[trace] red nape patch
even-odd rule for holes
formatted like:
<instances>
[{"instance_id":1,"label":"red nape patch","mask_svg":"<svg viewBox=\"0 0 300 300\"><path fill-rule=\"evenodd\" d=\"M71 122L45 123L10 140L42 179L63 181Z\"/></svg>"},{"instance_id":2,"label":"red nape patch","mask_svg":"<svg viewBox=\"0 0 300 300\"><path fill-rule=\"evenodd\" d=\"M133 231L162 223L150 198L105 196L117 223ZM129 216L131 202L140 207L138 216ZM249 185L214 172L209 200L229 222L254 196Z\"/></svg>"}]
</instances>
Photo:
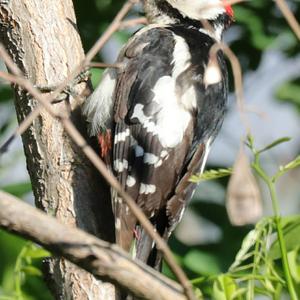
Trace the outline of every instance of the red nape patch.
<instances>
[{"instance_id":1,"label":"red nape patch","mask_svg":"<svg viewBox=\"0 0 300 300\"><path fill-rule=\"evenodd\" d=\"M226 13L231 17L233 18L234 16L234 12L231 5L230 6L226 0L223 0L225 9L226 9Z\"/></svg>"},{"instance_id":2,"label":"red nape patch","mask_svg":"<svg viewBox=\"0 0 300 300\"><path fill-rule=\"evenodd\" d=\"M112 131L108 130L107 131L98 135L98 142L100 146L100 155L102 158L106 157L109 153L112 147L112 141L111 132Z\"/></svg>"}]
</instances>

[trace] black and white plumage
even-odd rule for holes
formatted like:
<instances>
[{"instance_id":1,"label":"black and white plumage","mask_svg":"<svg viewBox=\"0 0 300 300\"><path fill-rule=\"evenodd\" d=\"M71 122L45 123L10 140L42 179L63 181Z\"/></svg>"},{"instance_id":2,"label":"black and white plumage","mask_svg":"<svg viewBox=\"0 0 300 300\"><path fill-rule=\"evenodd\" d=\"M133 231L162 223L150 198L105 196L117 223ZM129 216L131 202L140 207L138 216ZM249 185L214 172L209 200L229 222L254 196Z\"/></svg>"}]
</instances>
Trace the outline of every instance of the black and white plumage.
<instances>
[{"instance_id":1,"label":"black and white plumage","mask_svg":"<svg viewBox=\"0 0 300 300\"><path fill-rule=\"evenodd\" d=\"M107 69L101 83L85 105L84 112L90 124L91 134L98 137L102 150L102 155L125 190L130 194L166 241L181 218L188 201L192 195L196 185L188 181L192 174L203 171L210 147L222 123L227 95L227 71L222 52L218 52L217 59L219 66L214 74L213 70L209 70L210 60L209 52L213 44L220 41L223 31L229 24L232 17L232 8L220 0L145 0L145 9L151 24L137 32L122 49L117 62L121 69ZM136 219L122 199L112 191L113 212L115 216L116 242L128 252L135 237L136 241L136 256L152 266L160 266L160 257L151 240L139 226ZM112 150L110 150L109 138L112 137ZM207 21L208 27L204 27L202 21Z\"/></svg>"}]
</instances>

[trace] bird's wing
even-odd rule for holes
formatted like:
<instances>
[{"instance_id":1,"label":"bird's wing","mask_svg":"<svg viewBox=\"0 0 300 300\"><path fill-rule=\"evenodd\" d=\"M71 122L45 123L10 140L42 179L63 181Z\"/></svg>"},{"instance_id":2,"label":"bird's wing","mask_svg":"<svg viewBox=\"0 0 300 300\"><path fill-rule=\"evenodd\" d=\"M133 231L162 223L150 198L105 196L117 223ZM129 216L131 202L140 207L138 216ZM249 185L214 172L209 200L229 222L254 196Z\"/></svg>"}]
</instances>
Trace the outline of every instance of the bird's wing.
<instances>
[{"instance_id":1,"label":"bird's wing","mask_svg":"<svg viewBox=\"0 0 300 300\"><path fill-rule=\"evenodd\" d=\"M155 218L174 192L175 187L180 178L186 157L192 144L196 109L191 103L188 108L181 104L184 97L192 96L193 91L188 91L185 96L177 90L177 81L180 72L178 68L188 68L189 60L184 61L184 52L178 61L174 56L174 51L180 52L180 46L183 52L188 50L183 40L177 41L172 31L165 28L153 28L135 36L122 51L119 61L123 67L119 73L116 87L114 143L113 148L113 169L119 181L126 190L140 206L149 219ZM135 228L136 220L122 199L115 195L113 201L116 226L116 235L117 241L123 248L129 249L132 238L132 233Z\"/></svg>"}]
</instances>

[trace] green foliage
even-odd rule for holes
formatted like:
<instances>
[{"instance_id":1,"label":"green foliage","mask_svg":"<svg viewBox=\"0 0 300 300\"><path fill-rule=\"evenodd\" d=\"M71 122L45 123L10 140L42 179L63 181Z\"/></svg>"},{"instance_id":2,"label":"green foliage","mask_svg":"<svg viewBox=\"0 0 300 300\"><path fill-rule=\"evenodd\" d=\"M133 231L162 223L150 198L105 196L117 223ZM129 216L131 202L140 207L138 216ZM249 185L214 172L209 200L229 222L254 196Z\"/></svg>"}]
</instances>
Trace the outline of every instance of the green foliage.
<instances>
[{"instance_id":1,"label":"green foliage","mask_svg":"<svg viewBox=\"0 0 300 300\"><path fill-rule=\"evenodd\" d=\"M103 70L98 68L93 68L90 70L91 74L92 85L95 87L98 85L101 79L103 72Z\"/></svg>"},{"instance_id":2,"label":"green foliage","mask_svg":"<svg viewBox=\"0 0 300 300\"><path fill-rule=\"evenodd\" d=\"M240 35L238 39L232 43L231 47L238 56L244 70L255 69L259 66L263 51L270 48L279 49L285 54L291 56L296 55L299 51L300 45L296 37L291 30L285 19L275 6L273 1L252 0L239 5L234 6L236 25L240 31ZM296 17L300 15L300 8L299 1L291 1Z\"/></svg>"},{"instance_id":3,"label":"green foliage","mask_svg":"<svg viewBox=\"0 0 300 300\"><path fill-rule=\"evenodd\" d=\"M283 233L287 252L293 252L299 249L300 247L300 234L299 236L300 228L300 215L296 216L291 216L283 218L282 217L282 221ZM272 245L270 249L270 253L269 254L272 259L278 259L282 257L279 241L277 239Z\"/></svg>"},{"instance_id":4,"label":"green foliage","mask_svg":"<svg viewBox=\"0 0 300 300\"><path fill-rule=\"evenodd\" d=\"M215 170L215 169L205 171L201 174L193 175L190 179L191 182L199 183L201 181L209 180L213 180L229 176L232 174L232 168L229 168L225 169L219 169Z\"/></svg>"},{"instance_id":5,"label":"green foliage","mask_svg":"<svg viewBox=\"0 0 300 300\"><path fill-rule=\"evenodd\" d=\"M292 139L289 137L285 137L278 139L273 142L270 144L259 150L258 153L260 154L277 146L283 143L290 141ZM250 148L253 147L253 139L250 137L248 137L249 142L246 144L250 146Z\"/></svg>"},{"instance_id":6,"label":"green foliage","mask_svg":"<svg viewBox=\"0 0 300 300\"><path fill-rule=\"evenodd\" d=\"M300 114L300 78L297 78L297 79L287 82L280 86L278 90L276 91L276 95L277 97L280 101L289 103L293 105Z\"/></svg>"},{"instance_id":7,"label":"green foliage","mask_svg":"<svg viewBox=\"0 0 300 300\"><path fill-rule=\"evenodd\" d=\"M0 230L0 244L6 246L0 248L1 263L0 264L0 300L36 300L41 299L39 295L43 295L43 299L48 300L52 299L49 292L46 287L42 277L41 267L42 259L51 255L46 251L30 242L25 241L12 235L6 233Z\"/></svg>"},{"instance_id":8,"label":"green foliage","mask_svg":"<svg viewBox=\"0 0 300 300\"><path fill-rule=\"evenodd\" d=\"M223 274L219 276L218 276L214 282L213 285L213 291L212 295L213 299L220 300L226 300L241 299L241 295L234 280L229 276Z\"/></svg>"},{"instance_id":9,"label":"green foliage","mask_svg":"<svg viewBox=\"0 0 300 300\"><path fill-rule=\"evenodd\" d=\"M208 256L204 256L196 252L191 251L183 261L185 266L202 275L191 282L207 294L205 295L217 299L242 299L253 300L259 295L263 295L269 297L269 299L282 299L287 293L291 300L297 300L300 296L300 238L299 234L300 228L300 215L293 216L281 217L278 206L278 202L275 185L279 177L283 175L288 171L295 169L300 165L300 161L299 157L282 167L273 175L268 175L261 165L261 155L272 148L290 140L290 138L282 138L275 141L261 149L257 150L254 144L254 140L252 136L248 136L246 144L252 152L254 157L252 167L259 177L265 182L270 193L270 197L273 206L274 216L263 218L246 236L232 264L225 273L220 275L220 271L215 274L207 272L205 266L215 260ZM207 289L207 284L212 285L212 289ZM214 270L215 265L211 265L210 270Z\"/></svg>"},{"instance_id":10,"label":"green foliage","mask_svg":"<svg viewBox=\"0 0 300 300\"><path fill-rule=\"evenodd\" d=\"M183 263L185 267L195 273L202 274L208 276L218 274L221 272L220 266L218 261L216 257L215 256L203 251L197 250L192 250L187 253L187 254L183 259Z\"/></svg>"}]
</instances>

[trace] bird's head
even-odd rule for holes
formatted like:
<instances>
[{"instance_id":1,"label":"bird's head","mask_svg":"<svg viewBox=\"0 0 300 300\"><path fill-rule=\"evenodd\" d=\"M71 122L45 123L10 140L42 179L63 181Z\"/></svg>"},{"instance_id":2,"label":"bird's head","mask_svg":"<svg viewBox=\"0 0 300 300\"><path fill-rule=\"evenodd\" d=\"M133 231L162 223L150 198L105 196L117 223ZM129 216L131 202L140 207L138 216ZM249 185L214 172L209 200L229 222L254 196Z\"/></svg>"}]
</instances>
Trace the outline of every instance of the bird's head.
<instances>
[{"instance_id":1,"label":"bird's head","mask_svg":"<svg viewBox=\"0 0 300 300\"><path fill-rule=\"evenodd\" d=\"M181 24L192 25L193 27L200 28L204 26L203 22L207 21L213 28L222 32L225 29L230 25L234 15L232 7L229 5L228 0L144 0L146 14L151 23L167 24Z\"/></svg>"}]
</instances>

